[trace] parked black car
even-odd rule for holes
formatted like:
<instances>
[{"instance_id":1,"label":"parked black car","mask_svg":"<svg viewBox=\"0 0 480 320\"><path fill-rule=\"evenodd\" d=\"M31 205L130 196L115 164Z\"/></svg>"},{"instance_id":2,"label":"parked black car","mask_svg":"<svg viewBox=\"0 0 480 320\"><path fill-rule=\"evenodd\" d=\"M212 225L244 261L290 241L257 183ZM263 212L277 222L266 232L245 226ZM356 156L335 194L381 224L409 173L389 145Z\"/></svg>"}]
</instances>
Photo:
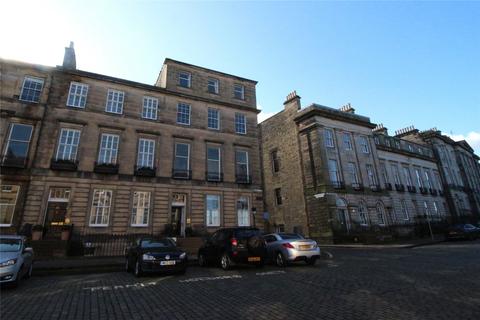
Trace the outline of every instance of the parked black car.
<instances>
[{"instance_id":1,"label":"parked black car","mask_svg":"<svg viewBox=\"0 0 480 320\"><path fill-rule=\"evenodd\" d=\"M205 266L211 263L220 264L222 269L227 270L236 264L253 264L259 267L263 267L266 257L266 246L260 230L256 228L248 227L239 227L235 228L224 228L217 231L211 236L199 250L198 255L198 259L200 266Z\"/></svg>"},{"instance_id":2,"label":"parked black car","mask_svg":"<svg viewBox=\"0 0 480 320\"><path fill-rule=\"evenodd\" d=\"M176 243L171 238L161 238L157 239L153 238L140 238L136 240L135 244L126 250L126 271L130 273L133 269L134 275L138 277L146 273L168 272L173 273L185 273L187 265L187 254L176 247Z\"/></svg>"},{"instance_id":3,"label":"parked black car","mask_svg":"<svg viewBox=\"0 0 480 320\"><path fill-rule=\"evenodd\" d=\"M463 239L474 240L478 238L480 238L480 228L477 227L471 224L458 224L448 228L446 236L448 240L457 239Z\"/></svg>"}]
</instances>

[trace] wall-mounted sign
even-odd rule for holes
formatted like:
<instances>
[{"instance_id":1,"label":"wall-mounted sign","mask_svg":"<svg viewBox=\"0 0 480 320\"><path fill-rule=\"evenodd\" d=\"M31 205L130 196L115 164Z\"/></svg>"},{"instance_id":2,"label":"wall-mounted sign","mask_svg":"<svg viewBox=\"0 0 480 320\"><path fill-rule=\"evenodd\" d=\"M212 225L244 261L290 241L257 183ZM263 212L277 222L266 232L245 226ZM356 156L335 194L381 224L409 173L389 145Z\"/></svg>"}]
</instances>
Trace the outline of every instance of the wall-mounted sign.
<instances>
[{"instance_id":1,"label":"wall-mounted sign","mask_svg":"<svg viewBox=\"0 0 480 320\"><path fill-rule=\"evenodd\" d=\"M181 194L173 193L172 196L172 205L177 206L185 206L186 204L186 194Z\"/></svg>"}]
</instances>

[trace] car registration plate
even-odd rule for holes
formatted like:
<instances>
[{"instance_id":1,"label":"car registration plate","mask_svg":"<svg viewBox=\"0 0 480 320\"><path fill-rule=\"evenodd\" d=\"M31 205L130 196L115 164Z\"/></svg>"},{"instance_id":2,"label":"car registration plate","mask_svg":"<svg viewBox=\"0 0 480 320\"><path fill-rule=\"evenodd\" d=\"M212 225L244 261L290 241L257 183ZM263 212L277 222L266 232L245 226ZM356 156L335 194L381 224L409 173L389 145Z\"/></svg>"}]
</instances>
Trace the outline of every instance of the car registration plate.
<instances>
[{"instance_id":1,"label":"car registration plate","mask_svg":"<svg viewBox=\"0 0 480 320\"><path fill-rule=\"evenodd\" d=\"M251 262L257 262L261 261L261 258L259 257L248 257L248 261Z\"/></svg>"},{"instance_id":2,"label":"car registration plate","mask_svg":"<svg viewBox=\"0 0 480 320\"><path fill-rule=\"evenodd\" d=\"M300 250L308 250L312 247L309 245L301 245L299 246Z\"/></svg>"},{"instance_id":3,"label":"car registration plate","mask_svg":"<svg viewBox=\"0 0 480 320\"><path fill-rule=\"evenodd\" d=\"M169 261L162 261L161 260L160 265L175 265L175 261L173 260Z\"/></svg>"}]
</instances>

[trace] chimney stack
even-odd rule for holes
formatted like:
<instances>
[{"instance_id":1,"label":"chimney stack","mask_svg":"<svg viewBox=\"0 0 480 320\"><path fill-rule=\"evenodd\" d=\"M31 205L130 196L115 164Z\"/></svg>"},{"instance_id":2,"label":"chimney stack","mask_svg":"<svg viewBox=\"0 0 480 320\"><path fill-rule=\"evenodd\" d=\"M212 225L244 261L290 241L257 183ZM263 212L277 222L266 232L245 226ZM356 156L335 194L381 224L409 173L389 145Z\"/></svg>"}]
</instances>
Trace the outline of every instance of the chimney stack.
<instances>
[{"instance_id":1,"label":"chimney stack","mask_svg":"<svg viewBox=\"0 0 480 320\"><path fill-rule=\"evenodd\" d=\"M354 114L355 113L355 109L352 107L350 103L347 103L347 104L339 108L339 110L343 112L350 113Z\"/></svg>"},{"instance_id":2,"label":"chimney stack","mask_svg":"<svg viewBox=\"0 0 480 320\"><path fill-rule=\"evenodd\" d=\"M297 95L296 91L292 91L292 92L288 94L284 103L284 108L287 109L293 107L297 110L299 110L301 109L301 105L300 101L301 97Z\"/></svg>"},{"instance_id":3,"label":"chimney stack","mask_svg":"<svg viewBox=\"0 0 480 320\"><path fill-rule=\"evenodd\" d=\"M381 123L379 124L377 124L377 125L372 131L376 133L382 134L388 136L388 129Z\"/></svg>"},{"instance_id":4,"label":"chimney stack","mask_svg":"<svg viewBox=\"0 0 480 320\"><path fill-rule=\"evenodd\" d=\"M68 69L76 69L76 59L74 47L74 43L72 42L71 41L69 47L65 47L65 51L63 63L63 68Z\"/></svg>"}]
</instances>

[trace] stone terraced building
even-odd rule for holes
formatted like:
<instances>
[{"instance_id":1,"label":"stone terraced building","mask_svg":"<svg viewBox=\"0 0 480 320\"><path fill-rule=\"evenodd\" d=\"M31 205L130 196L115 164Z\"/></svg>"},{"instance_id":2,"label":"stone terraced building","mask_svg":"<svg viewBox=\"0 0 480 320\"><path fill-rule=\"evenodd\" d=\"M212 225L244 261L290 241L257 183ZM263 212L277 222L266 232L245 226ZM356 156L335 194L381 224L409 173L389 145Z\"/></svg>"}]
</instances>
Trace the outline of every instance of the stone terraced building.
<instances>
[{"instance_id":1,"label":"stone terraced building","mask_svg":"<svg viewBox=\"0 0 480 320\"><path fill-rule=\"evenodd\" d=\"M322 242L336 242L339 234L348 236L367 230L389 237L394 234L407 236L417 231L419 225L431 228L453 222L479 222L478 210L471 206L471 211L455 211L451 204L455 190L445 179L441 160L437 157L436 145L426 138L425 132L417 142L407 138L407 130L403 130L393 137L389 136L386 127L372 123L368 117L358 115L349 104L337 109L314 104L302 109L299 96L293 91L284 102L284 109L260 124L262 168L263 172L265 208L270 216L268 227L272 230L303 233ZM463 190L478 190L478 158L465 141L453 144L462 150L463 171L474 172L468 180L469 189L465 189L466 183L461 185ZM468 202L465 194L463 203Z\"/></svg>"},{"instance_id":2,"label":"stone terraced building","mask_svg":"<svg viewBox=\"0 0 480 320\"><path fill-rule=\"evenodd\" d=\"M257 119L255 81L169 59L165 60L155 85L149 85L76 69L75 53L72 44L65 51L64 66L48 67L1 59L1 124L0 128L1 172L1 206L0 225L2 232L19 230L25 223L44 225L47 229L72 223L75 230L82 233L160 233L167 229L174 235L183 236L193 231L211 232L220 227L262 225L262 219L255 220L256 211L263 212Z\"/></svg>"}]
</instances>

